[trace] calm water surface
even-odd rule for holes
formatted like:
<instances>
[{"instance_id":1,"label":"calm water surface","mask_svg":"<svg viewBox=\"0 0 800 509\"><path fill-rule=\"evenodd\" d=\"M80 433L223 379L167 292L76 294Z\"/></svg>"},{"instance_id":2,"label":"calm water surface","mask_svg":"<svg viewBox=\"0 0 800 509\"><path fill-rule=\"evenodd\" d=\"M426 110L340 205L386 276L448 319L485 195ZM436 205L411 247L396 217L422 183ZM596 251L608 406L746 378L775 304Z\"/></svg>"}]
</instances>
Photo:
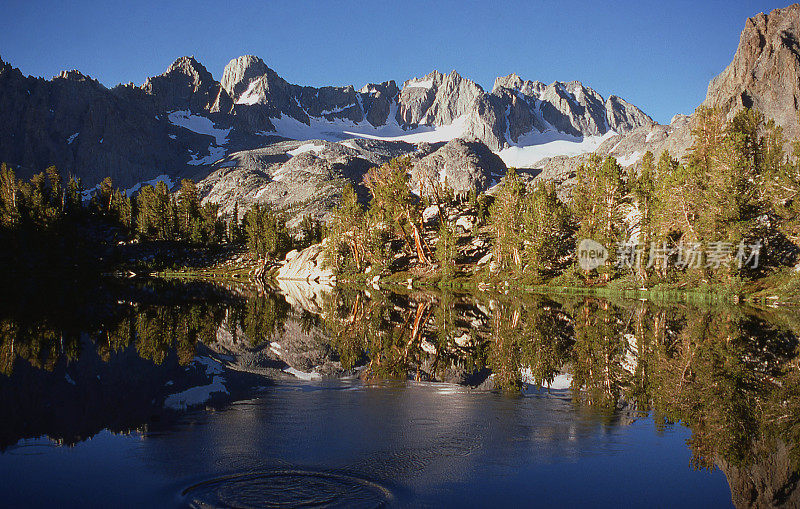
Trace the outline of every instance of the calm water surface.
<instances>
[{"instance_id":1,"label":"calm water surface","mask_svg":"<svg viewBox=\"0 0 800 509\"><path fill-rule=\"evenodd\" d=\"M794 316L764 310L672 308L591 300L514 299L373 293L246 293L205 288L137 288L98 312L44 320L10 312L1 320L3 373L0 377L0 402L7 416L0 425L0 494L4 506L308 507L449 506L673 506L716 507L796 504L797 344Z\"/></svg>"},{"instance_id":2,"label":"calm water surface","mask_svg":"<svg viewBox=\"0 0 800 509\"><path fill-rule=\"evenodd\" d=\"M323 500L334 491L361 488L362 492L344 505L363 502L366 507L385 499L400 505L429 505L488 506L500 501L528 505L652 505L730 506L730 491L722 471L692 471L685 427L673 426L657 431L651 418L626 417L610 422L576 412L568 394L533 394L513 398L491 393L477 393L450 385L412 383L405 387L366 387L360 383L302 384L278 383L252 399L236 402L223 410L192 412L165 431L115 435L105 431L72 447L58 447L45 438L22 441L6 450L0 459L4 501L10 505L61 505L65 499L75 506L115 504L178 506L191 503L248 504ZM295 473L298 482L276 486L258 480L273 473ZM317 481L317 493L294 493L309 479ZM257 474L239 482L229 476ZM220 481L203 487L202 482Z\"/></svg>"}]
</instances>

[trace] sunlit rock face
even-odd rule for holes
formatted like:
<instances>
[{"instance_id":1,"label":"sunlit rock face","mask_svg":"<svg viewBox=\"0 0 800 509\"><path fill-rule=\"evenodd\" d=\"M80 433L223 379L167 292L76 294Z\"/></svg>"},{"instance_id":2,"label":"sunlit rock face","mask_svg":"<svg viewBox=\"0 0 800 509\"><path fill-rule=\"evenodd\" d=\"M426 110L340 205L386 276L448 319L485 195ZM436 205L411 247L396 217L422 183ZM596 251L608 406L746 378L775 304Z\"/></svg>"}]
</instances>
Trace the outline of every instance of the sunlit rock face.
<instances>
[{"instance_id":1,"label":"sunlit rock face","mask_svg":"<svg viewBox=\"0 0 800 509\"><path fill-rule=\"evenodd\" d=\"M301 251L293 251L286 255L285 263L278 270L276 279L284 281L299 281L317 283L330 283L335 277L332 267L329 266L327 262L324 244L315 244Z\"/></svg>"},{"instance_id":2,"label":"sunlit rock face","mask_svg":"<svg viewBox=\"0 0 800 509\"><path fill-rule=\"evenodd\" d=\"M457 194L466 195L471 191L478 193L483 192L505 175L507 169L502 160L485 145L478 141L469 141L458 138L449 142L434 152L418 160L414 165L411 178L412 184L420 195L429 195L435 186L446 186Z\"/></svg>"},{"instance_id":3,"label":"sunlit rock face","mask_svg":"<svg viewBox=\"0 0 800 509\"><path fill-rule=\"evenodd\" d=\"M161 74L147 79L142 85L118 85L110 89L76 70L65 71L49 80L24 76L10 64L0 61L0 158L25 179L51 165L80 178L87 189L109 176L123 190L165 174L177 183L185 177L203 181L203 196L229 214L238 200L241 214L258 201L282 206L302 203L303 213L321 217L336 203L345 182L358 187L367 168L399 155L425 156L455 138L478 141L502 157L505 165L542 171L541 175L569 175L582 155L592 151L615 157L624 166L636 166L646 151L683 158L692 142L692 116L678 115L667 125L657 124L637 106L614 94L606 97L579 81L544 83L511 74L497 78L490 92L454 70L448 74L436 71L404 81L400 87L393 81L366 84L358 90L353 85L312 87L289 83L258 56L246 55L230 60L219 81L193 56L180 57ZM723 109L729 116L743 107L754 107L782 126L789 140L800 135L798 119L800 92L800 6L794 5L747 19L732 63L710 83L704 105ZM307 151L292 160L286 153L304 144L283 148L286 138L325 144L325 151ZM458 189L482 188L484 167L477 173L466 171L467 177L447 176ZM296 185L307 177L309 186Z\"/></svg>"},{"instance_id":4,"label":"sunlit rock face","mask_svg":"<svg viewBox=\"0 0 800 509\"><path fill-rule=\"evenodd\" d=\"M0 62L0 157L25 178L50 165L81 178L88 189L110 175L117 186L127 188L160 175L169 175L176 183L184 176L199 180L213 171L213 165L238 152L259 149L282 139L339 141L362 137L414 143L445 142L460 137L479 140L495 152L512 143L529 143L522 137L550 130L574 137L594 136L616 129L622 132L647 123L649 118L636 107L612 97L607 100L579 82L544 84L523 81L516 75L498 79L492 94L453 70L449 75L434 71L422 77L408 80L400 87L393 81L367 84L357 91L352 85L313 87L290 84L258 57L247 55L230 60L218 82L194 56L180 57L161 74L148 78L140 87L130 83L109 89L78 71L66 71L50 80L26 77L8 63ZM361 145L362 155L371 151L371 146Z\"/></svg>"},{"instance_id":5,"label":"sunlit rock face","mask_svg":"<svg viewBox=\"0 0 800 509\"><path fill-rule=\"evenodd\" d=\"M733 61L724 71L710 82L704 106L717 107L731 114L743 107L759 109L767 118L772 118L785 129L785 133L792 139L800 134L798 116L800 92L800 5L795 4L785 8L774 10L768 14L760 13L746 21Z\"/></svg>"}]
</instances>

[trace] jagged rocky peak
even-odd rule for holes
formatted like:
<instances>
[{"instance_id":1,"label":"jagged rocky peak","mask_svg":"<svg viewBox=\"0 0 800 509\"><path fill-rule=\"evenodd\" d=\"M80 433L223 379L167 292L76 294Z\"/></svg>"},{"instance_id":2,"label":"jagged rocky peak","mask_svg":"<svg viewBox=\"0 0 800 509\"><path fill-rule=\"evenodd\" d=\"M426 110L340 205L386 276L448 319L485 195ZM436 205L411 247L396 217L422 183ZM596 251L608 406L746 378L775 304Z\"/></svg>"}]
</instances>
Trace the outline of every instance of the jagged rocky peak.
<instances>
[{"instance_id":1,"label":"jagged rocky peak","mask_svg":"<svg viewBox=\"0 0 800 509\"><path fill-rule=\"evenodd\" d=\"M441 84L444 78L443 74L437 70L434 70L421 78L412 78L403 82L403 89L410 88L432 89Z\"/></svg>"},{"instance_id":2,"label":"jagged rocky peak","mask_svg":"<svg viewBox=\"0 0 800 509\"><path fill-rule=\"evenodd\" d=\"M364 86L359 92L361 95L361 101L366 119L372 125L376 127L387 123L391 110L392 105L400 92L394 80L390 80L379 84L371 83Z\"/></svg>"},{"instance_id":3,"label":"jagged rocky peak","mask_svg":"<svg viewBox=\"0 0 800 509\"><path fill-rule=\"evenodd\" d=\"M513 73L506 76L496 78L492 95L498 98L505 109L508 129L509 142L516 143L521 135L534 130L541 132L552 129L575 136L593 136L602 135L612 130L619 133L630 131L640 126L650 126L655 124L652 119L638 108L618 97L612 95L606 100L596 91L578 81L562 82L557 81L547 86L543 82L523 80L519 75Z\"/></svg>"},{"instance_id":4,"label":"jagged rocky peak","mask_svg":"<svg viewBox=\"0 0 800 509\"><path fill-rule=\"evenodd\" d=\"M261 58L251 55L244 55L230 61L224 69L221 84L234 101L238 101L242 95L246 92L252 81L274 72L267 66Z\"/></svg>"},{"instance_id":5,"label":"jagged rocky peak","mask_svg":"<svg viewBox=\"0 0 800 509\"><path fill-rule=\"evenodd\" d=\"M610 95L605 104L607 119L610 128L618 133L623 133L631 131L642 126L653 126L657 124L651 117L634 105L615 95Z\"/></svg>"},{"instance_id":6,"label":"jagged rocky peak","mask_svg":"<svg viewBox=\"0 0 800 509\"><path fill-rule=\"evenodd\" d=\"M724 71L710 82L704 106L720 108L731 115L743 107L755 108L784 127L786 134L790 137L800 136L800 126L798 122L798 111L800 107L800 3L776 10L767 14L761 13L747 20L740 36L739 44L732 62Z\"/></svg>"},{"instance_id":7,"label":"jagged rocky peak","mask_svg":"<svg viewBox=\"0 0 800 509\"><path fill-rule=\"evenodd\" d=\"M310 123L310 117L319 117L331 120L346 118L355 122L363 120L362 110L355 90L352 85L341 87L304 87L288 83L258 57L247 55L233 60L225 67L221 84L223 89L229 94L238 107L255 106L270 118L279 118L286 115L306 124Z\"/></svg>"},{"instance_id":8,"label":"jagged rocky peak","mask_svg":"<svg viewBox=\"0 0 800 509\"><path fill-rule=\"evenodd\" d=\"M390 80L380 83L369 83L363 86L359 91L361 94L370 95L380 95L378 94L386 95L390 97L394 97L400 92L394 80Z\"/></svg>"},{"instance_id":9,"label":"jagged rocky peak","mask_svg":"<svg viewBox=\"0 0 800 509\"><path fill-rule=\"evenodd\" d=\"M2 57L0 57L0 77L7 73L11 73L18 74L21 78L22 76L20 71L14 67L9 63L2 60Z\"/></svg>"},{"instance_id":10,"label":"jagged rocky peak","mask_svg":"<svg viewBox=\"0 0 800 509\"><path fill-rule=\"evenodd\" d=\"M194 112L207 111L229 113L233 102L207 69L192 56L185 56L179 58L169 66L163 74L154 77L148 78L141 88L146 93L154 97L159 108L163 110L188 109Z\"/></svg>"},{"instance_id":11,"label":"jagged rocky peak","mask_svg":"<svg viewBox=\"0 0 800 509\"><path fill-rule=\"evenodd\" d=\"M183 56L174 61L167 69L162 76L171 74L177 72L194 77L196 82L209 81L214 81L211 75L204 66L195 59L194 56Z\"/></svg>"},{"instance_id":12,"label":"jagged rocky peak","mask_svg":"<svg viewBox=\"0 0 800 509\"><path fill-rule=\"evenodd\" d=\"M400 94L397 118L398 123L406 125L448 125L458 118L474 111L476 103L484 94L483 89L473 81L463 78L454 70L446 76L435 70L421 78L416 78L406 81Z\"/></svg>"},{"instance_id":13,"label":"jagged rocky peak","mask_svg":"<svg viewBox=\"0 0 800 509\"><path fill-rule=\"evenodd\" d=\"M526 96L533 97L538 97L545 90L546 85L539 81L533 81L525 80L515 73L502 77L496 77L492 93L496 95L502 94L504 89L516 91Z\"/></svg>"},{"instance_id":14,"label":"jagged rocky peak","mask_svg":"<svg viewBox=\"0 0 800 509\"><path fill-rule=\"evenodd\" d=\"M545 88L540 98L544 103L541 108L544 119L561 132L577 136L595 135L601 135L610 130L606 120L605 101L597 92L577 81L573 81L565 83L557 81Z\"/></svg>"},{"instance_id":15,"label":"jagged rocky peak","mask_svg":"<svg viewBox=\"0 0 800 509\"><path fill-rule=\"evenodd\" d=\"M82 73L78 70L72 69L74 70L64 70L56 76L55 75L54 79L61 79L70 81L91 82L95 82L98 81Z\"/></svg>"}]
</instances>

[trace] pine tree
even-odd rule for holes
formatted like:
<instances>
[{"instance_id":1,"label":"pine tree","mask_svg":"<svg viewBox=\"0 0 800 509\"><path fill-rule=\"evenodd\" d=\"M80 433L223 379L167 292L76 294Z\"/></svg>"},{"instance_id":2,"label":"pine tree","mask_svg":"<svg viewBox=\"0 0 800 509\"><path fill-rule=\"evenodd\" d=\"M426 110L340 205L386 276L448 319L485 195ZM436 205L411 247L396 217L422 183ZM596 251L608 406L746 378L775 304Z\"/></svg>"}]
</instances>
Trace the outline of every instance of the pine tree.
<instances>
[{"instance_id":1,"label":"pine tree","mask_svg":"<svg viewBox=\"0 0 800 509\"><path fill-rule=\"evenodd\" d=\"M45 171L49 186L49 200L51 205L57 208L59 214L63 213L65 206L65 201L60 173L55 166L50 166Z\"/></svg>"},{"instance_id":2,"label":"pine tree","mask_svg":"<svg viewBox=\"0 0 800 509\"><path fill-rule=\"evenodd\" d=\"M174 238L177 212L175 200L170 196L168 188L164 182L158 182L155 188L149 185L142 187L137 198L137 231L145 238L159 240L170 240Z\"/></svg>"},{"instance_id":3,"label":"pine tree","mask_svg":"<svg viewBox=\"0 0 800 509\"><path fill-rule=\"evenodd\" d=\"M388 163L381 166L371 168L364 177L364 184L372 194L372 199L370 203L370 214L377 222L384 222L394 228L394 233L402 238L411 252L415 253L419 262L426 265L431 265L429 257L430 249L423 238L419 206L411 194L408 182L408 173L411 168L411 163L408 157L393 159Z\"/></svg>"},{"instance_id":4,"label":"pine tree","mask_svg":"<svg viewBox=\"0 0 800 509\"><path fill-rule=\"evenodd\" d=\"M568 208L558 198L553 183L537 183L532 191L525 196L522 218L522 230L521 237L523 249L523 259L527 267L526 271L534 277L539 278L546 274L553 274L558 267L559 260L565 257L573 246L571 234L572 230Z\"/></svg>"},{"instance_id":5,"label":"pine tree","mask_svg":"<svg viewBox=\"0 0 800 509\"><path fill-rule=\"evenodd\" d=\"M326 259L338 274L363 270L366 254L366 249L367 228L365 224L366 216L363 209L359 203L355 191L351 185L347 184L343 189L341 200L337 208L333 210L328 230L328 241L326 247Z\"/></svg>"},{"instance_id":6,"label":"pine tree","mask_svg":"<svg viewBox=\"0 0 800 509\"><path fill-rule=\"evenodd\" d=\"M436 248L436 259L440 266L440 272L442 280L449 280L456 274L456 258L457 254L456 239L454 229L445 216L440 218L440 224Z\"/></svg>"},{"instance_id":7,"label":"pine tree","mask_svg":"<svg viewBox=\"0 0 800 509\"><path fill-rule=\"evenodd\" d=\"M494 258L503 268L512 267L521 268L522 260L522 242L521 233L523 205L525 186L513 168L509 168L502 182L502 186L489 210L489 220L494 238Z\"/></svg>"},{"instance_id":8,"label":"pine tree","mask_svg":"<svg viewBox=\"0 0 800 509\"><path fill-rule=\"evenodd\" d=\"M304 215L300 221L299 228L304 244L309 245L320 242L323 236L323 231L322 224L310 215Z\"/></svg>"},{"instance_id":9,"label":"pine tree","mask_svg":"<svg viewBox=\"0 0 800 509\"><path fill-rule=\"evenodd\" d=\"M655 211L658 206L657 197L657 178L654 154L648 150L643 156L638 174L633 174L629 180L629 186L634 199L639 218L638 225L638 237L635 243L647 250L654 240L654 217ZM641 250L636 257L634 268L638 283L642 284L646 283L648 275L648 268Z\"/></svg>"},{"instance_id":10,"label":"pine tree","mask_svg":"<svg viewBox=\"0 0 800 509\"><path fill-rule=\"evenodd\" d=\"M112 178L107 177L101 182L98 195L98 208L102 215L109 215L112 210L114 202L114 188Z\"/></svg>"},{"instance_id":11,"label":"pine tree","mask_svg":"<svg viewBox=\"0 0 800 509\"><path fill-rule=\"evenodd\" d=\"M0 226L8 228L12 228L20 221L20 215L18 207L18 183L13 170L4 163L0 167Z\"/></svg>"},{"instance_id":12,"label":"pine tree","mask_svg":"<svg viewBox=\"0 0 800 509\"><path fill-rule=\"evenodd\" d=\"M82 209L82 197L83 189L80 180L71 175L70 176L64 194L65 210L68 215L77 215Z\"/></svg>"},{"instance_id":13,"label":"pine tree","mask_svg":"<svg viewBox=\"0 0 800 509\"><path fill-rule=\"evenodd\" d=\"M200 226L201 222L200 213L200 203L198 191L194 182L188 178L181 181L181 188L178 194L177 200L178 206L178 227L180 234L185 240L189 240L194 243L201 243L203 238L203 232Z\"/></svg>"},{"instance_id":14,"label":"pine tree","mask_svg":"<svg viewBox=\"0 0 800 509\"><path fill-rule=\"evenodd\" d=\"M244 221L249 250L261 258L283 254L290 248L291 241L284 223L283 219L268 206L257 204L246 213Z\"/></svg>"},{"instance_id":15,"label":"pine tree","mask_svg":"<svg viewBox=\"0 0 800 509\"><path fill-rule=\"evenodd\" d=\"M626 229L623 220L623 206L627 199L627 189L622 178L622 169L615 159L609 155L604 161L597 154L591 154L588 164L581 165L577 173L577 182L573 191L573 213L579 225L578 240L590 239L603 245L609 252L609 262L597 269L601 273L606 281L610 279L615 261L616 245L625 240Z\"/></svg>"},{"instance_id":16,"label":"pine tree","mask_svg":"<svg viewBox=\"0 0 800 509\"><path fill-rule=\"evenodd\" d=\"M133 209L131 199L122 191L118 189L115 189L111 200L112 206L111 213L115 222L126 229L131 229L133 225Z\"/></svg>"},{"instance_id":17,"label":"pine tree","mask_svg":"<svg viewBox=\"0 0 800 509\"><path fill-rule=\"evenodd\" d=\"M244 235L242 229L240 221L238 201L236 201L232 212L228 222L227 236L229 242L236 244L242 243Z\"/></svg>"}]
</instances>

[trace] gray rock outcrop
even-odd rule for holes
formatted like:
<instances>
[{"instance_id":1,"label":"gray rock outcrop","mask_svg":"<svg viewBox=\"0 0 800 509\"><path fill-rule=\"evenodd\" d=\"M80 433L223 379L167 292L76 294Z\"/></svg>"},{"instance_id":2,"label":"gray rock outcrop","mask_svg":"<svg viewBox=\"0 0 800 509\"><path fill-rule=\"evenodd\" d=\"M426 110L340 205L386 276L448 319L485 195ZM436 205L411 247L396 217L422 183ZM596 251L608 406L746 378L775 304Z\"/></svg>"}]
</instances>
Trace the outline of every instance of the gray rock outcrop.
<instances>
[{"instance_id":1,"label":"gray rock outcrop","mask_svg":"<svg viewBox=\"0 0 800 509\"><path fill-rule=\"evenodd\" d=\"M509 143L517 143L521 135L534 130L540 132L553 129L562 133L578 137L602 135L612 130L622 134L641 126L652 126L656 123L638 108L616 96L611 96L606 100L597 92L577 81L565 83L555 82L549 85L536 81L527 81L514 74L496 79L492 94L500 99L504 107L510 138Z\"/></svg>"},{"instance_id":2,"label":"gray rock outcrop","mask_svg":"<svg viewBox=\"0 0 800 509\"><path fill-rule=\"evenodd\" d=\"M197 140L178 141L168 137L171 126L142 89L128 85L108 89L95 80L76 71L66 71L51 80L23 76L21 72L0 60L0 161L10 164L19 176L26 177L55 164L63 174L73 174L83 179L85 185L90 187L109 175L119 185L127 186L166 173L165 169L179 169L186 166L182 156Z\"/></svg>"},{"instance_id":3,"label":"gray rock outcrop","mask_svg":"<svg viewBox=\"0 0 800 509\"><path fill-rule=\"evenodd\" d=\"M287 254L285 262L279 269L275 279L282 280L308 281L323 282L335 280L335 276L332 268L327 265L326 261L325 248L323 244L315 244L301 251L294 251Z\"/></svg>"},{"instance_id":4,"label":"gray rock outcrop","mask_svg":"<svg viewBox=\"0 0 800 509\"><path fill-rule=\"evenodd\" d=\"M784 127L786 136L793 138L800 136L800 125L797 120L800 107L800 3L785 8L773 10L770 14L761 13L747 20L740 37L738 48L730 65L709 83L706 99L703 104L710 107L718 107L731 115L743 107L755 108Z\"/></svg>"},{"instance_id":5,"label":"gray rock outcrop","mask_svg":"<svg viewBox=\"0 0 800 509\"><path fill-rule=\"evenodd\" d=\"M399 93L399 90L395 82L392 80L378 84L367 84L360 90L361 100L365 117L370 124L375 127L387 124L393 107L396 103L396 99Z\"/></svg>"},{"instance_id":6,"label":"gray rock outcrop","mask_svg":"<svg viewBox=\"0 0 800 509\"><path fill-rule=\"evenodd\" d=\"M647 115L638 108L625 100L612 94L605 102L605 107L608 126L618 133L625 133L640 127L652 127L657 124Z\"/></svg>"},{"instance_id":7,"label":"gray rock outcrop","mask_svg":"<svg viewBox=\"0 0 800 509\"><path fill-rule=\"evenodd\" d=\"M476 140L469 141L457 137L432 153L420 159L414 163L411 179L412 185L420 195L426 196L430 194L432 185L437 183L453 190L456 194L466 195L471 191L478 193L485 191L505 174L507 169L503 161L484 144Z\"/></svg>"},{"instance_id":8,"label":"gray rock outcrop","mask_svg":"<svg viewBox=\"0 0 800 509\"><path fill-rule=\"evenodd\" d=\"M339 144L320 140L311 140L306 142L289 141L277 142L260 149L248 150L234 153L214 165L210 175L199 180L198 188L204 201L219 204L223 214L230 214L237 205L241 215L255 203L268 204L274 208L286 211L289 216L288 226L295 226L305 215L324 220L332 208L338 204L342 189L348 184L353 185L363 202L367 199L366 189L362 186L363 176L370 167L380 165L393 158L413 152L414 145L402 142L389 142L377 140L348 140Z\"/></svg>"},{"instance_id":9,"label":"gray rock outcrop","mask_svg":"<svg viewBox=\"0 0 800 509\"><path fill-rule=\"evenodd\" d=\"M192 57L182 57L177 60L161 75L154 77L148 78L142 86L142 90L154 99L157 109L164 111L188 110L196 113L200 112L231 113L233 104L231 99L220 83L215 80L205 67Z\"/></svg>"}]
</instances>

